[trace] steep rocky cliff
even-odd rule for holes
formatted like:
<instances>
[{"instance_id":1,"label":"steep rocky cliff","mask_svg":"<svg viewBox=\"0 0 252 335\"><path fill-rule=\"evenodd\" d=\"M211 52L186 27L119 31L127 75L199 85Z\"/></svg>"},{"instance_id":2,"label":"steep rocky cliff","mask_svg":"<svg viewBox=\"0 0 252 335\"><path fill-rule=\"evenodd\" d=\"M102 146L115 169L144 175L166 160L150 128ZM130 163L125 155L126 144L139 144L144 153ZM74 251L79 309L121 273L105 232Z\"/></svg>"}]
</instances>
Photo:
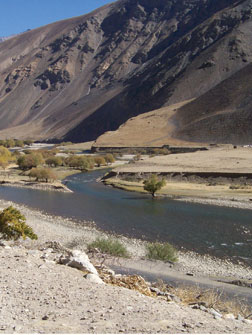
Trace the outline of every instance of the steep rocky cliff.
<instances>
[{"instance_id":1,"label":"steep rocky cliff","mask_svg":"<svg viewBox=\"0 0 252 335\"><path fill-rule=\"evenodd\" d=\"M240 141L240 133L246 134L244 140L252 140L252 133L249 128L251 98L249 98L250 66L252 55L252 0L118 0L87 15L59 22L24 33L0 44L0 137L33 137L37 139L63 138L75 141L92 140L109 130L114 130L131 117L156 109L194 98L194 102L179 109L172 119L174 126L172 136L185 140L200 141ZM237 134L237 119L240 129Z\"/></svg>"}]
</instances>

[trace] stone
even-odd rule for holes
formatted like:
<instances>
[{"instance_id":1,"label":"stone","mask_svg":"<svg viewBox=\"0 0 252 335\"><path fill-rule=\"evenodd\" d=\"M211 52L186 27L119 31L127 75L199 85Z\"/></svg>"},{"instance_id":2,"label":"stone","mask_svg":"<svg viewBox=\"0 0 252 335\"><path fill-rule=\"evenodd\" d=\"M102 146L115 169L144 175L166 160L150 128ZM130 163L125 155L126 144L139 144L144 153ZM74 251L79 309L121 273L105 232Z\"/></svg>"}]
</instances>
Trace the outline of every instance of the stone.
<instances>
[{"instance_id":1,"label":"stone","mask_svg":"<svg viewBox=\"0 0 252 335\"><path fill-rule=\"evenodd\" d=\"M215 318L222 318L222 314L221 314L214 309L212 307L210 310L209 308L209 313L213 315Z\"/></svg>"},{"instance_id":2,"label":"stone","mask_svg":"<svg viewBox=\"0 0 252 335\"><path fill-rule=\"evenodd\" d=\"M231 313L224 315L224 319L235 320L235 316Z\"/></svg>"},{"instance_id":3,"label":"stone","mask_svg":"<svg viewBox=\"0 0 252 335\"><path fill-rule=\"evenodd\" d=\"M87 280L93 283L98 284L105 284L99 276L95 274L91 273L89 275L88 273L85 277Z\"/></svg>"},{"instance_id":4,"label":"stone","mask_svg":"<svg viewBox=\"0 0 252 335\"><path fill-rule=\"evenodd\" d=\"M90 261L86 253L82 251L77 250L73 250L73 251L68 254L70 255L62 255L59 260L59 263L62 264L78 269L82 271L86 271L90 273L92 273L98 276L98 272Z\"/></svg>"},{"instance_id":5,"label":"stone","mask_svg":"<svg viewBox=\"0 0 252 335\"><path fill-rule=\"evenodd\" d=\"M238 313L237 320L240 321L244 321L245 318L239 314Z\"/></svg>"},{"instance_id":6,"label":"stone","mask_svg":"<svg viewBox=\"0 0 252 335\"><path fill-rule=\"evenodd\" d=\"M252 325L252 320L245 319L242 321L246 324Z\"/></svg>"},{"instance_id":7,"label":"stone","mask_svg":"<svg viewBox=\"0 0 252 335\"><path fill-rule=\"evenodd\" d=\"M199 309L205 312L207 311L207 308L205 306L201 305L200 305Z\"/></svg>"},{"instance_id":8,"label":"stone","mask_svg":"<svg viewBox=\"0 0 252 335\"><path fill-rule=\"evenodd\" d=\"M112 276L115 276L115 271L111 270L112 269L108 269L107 272L109 274Z\"/></svg>"}]
</instances>

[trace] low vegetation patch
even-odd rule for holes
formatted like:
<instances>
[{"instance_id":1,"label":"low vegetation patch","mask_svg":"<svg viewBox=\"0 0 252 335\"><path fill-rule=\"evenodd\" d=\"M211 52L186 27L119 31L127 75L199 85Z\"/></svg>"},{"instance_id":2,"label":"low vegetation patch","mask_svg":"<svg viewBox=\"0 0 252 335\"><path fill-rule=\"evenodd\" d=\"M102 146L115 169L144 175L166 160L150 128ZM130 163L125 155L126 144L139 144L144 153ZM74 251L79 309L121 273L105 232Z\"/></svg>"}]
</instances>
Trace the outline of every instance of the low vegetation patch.
<instances>
[{"instance_id":1,"label":"low vegetation patch","mask_svg":"<svg viewBox=\"0 0 252 335\"><path fill-rule=\"evenodd\" d=\"M147 258L157 260L166 261L175 262L178 260L177 253L176 249L170 244L168 243L160 243L157 242L153 243L148 243L146 247L147 249Z\"/></svg>"},{"instance_id":2,"label":"low vegetation patch","mask_svg":"<svg viewBox=\"0 0 252 335\"><path fill-rule=\"evenodd\" d=\"M24 240L28 237L31 239L38 239L37 235L33 232L32 228L26 224L26 219L20 212L20 211L15 208L11 206L9 206L9 207L0 212L0 233L2 238L6 240L18 240L21 236Z\"/></svg>"},{"instance_id":3,"label":"low vegetation patch","mask_svg":"<svg viewBox=\"0 0 252 335\"><path fill-rule=\"evenodd\" d=\"M173 294L179 298L183 304L191 306L203 306L208 309L212 308L217 311L223 315L232 313L236 317L240 315L245 318L251 318L252 314L252 308L246 300L242 299L232 299L225 297L223 293L221 292L210 289L206 290L201 288L197 286L186 286L172 287L168 284L165 284L161 279L153 285L161 290L161 291L166 292Z\"/></svg>"},{"instance_id":4,"label":"low vegetation patch","mask_svg":"<svg viewBox=\"0 0 252 335\"><path fill-rule=\"evenodd\" d=\"M97 248L100 252L108 254L115 256L122 257L129 257L128 251L127 250L123 244L120 241L113 239L98 238L93 242L88 245L88 249L89 251L93 251Z\"/></svg>"}]
</instances>

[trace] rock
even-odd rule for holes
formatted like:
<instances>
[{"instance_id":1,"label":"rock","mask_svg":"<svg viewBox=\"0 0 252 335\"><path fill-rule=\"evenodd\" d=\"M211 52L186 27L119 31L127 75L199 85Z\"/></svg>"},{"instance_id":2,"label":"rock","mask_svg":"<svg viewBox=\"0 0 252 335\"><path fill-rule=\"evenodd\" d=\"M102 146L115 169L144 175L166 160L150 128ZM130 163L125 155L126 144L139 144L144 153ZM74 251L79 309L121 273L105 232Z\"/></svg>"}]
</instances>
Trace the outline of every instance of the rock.
<instances>
[{"instance_id":1,"label":"rock","mask_svg":"<svg viewBox=\"0 0 252 335\"><path fill-rule=\"evenodd\" d=\"M252 325L252 320L244 319L243 321L244 323Z\"/></svg>"},{"instance_id":2,"label":"rock","mask_svg":"<svg viewBox=\"0 0 252 335\"><path fill-rule=\"evenodd\" d=\"M222 314L221 314L212 308L210 309L209 310L210 315L211 314L216 318L222 318Z\"/></svg>"},{"instance_id":3,"label":"rock","mask_svg":"<svg viewBox=\"0 0 252 335\"><path fill-rule=\"evenodd\" d=\"M157 288L153 287L150 287L151 292L153 292L157 294L158 295L159 295L161 291Z\"/></svg>"},{"instance_id":4,"label":"rock","mask_svg":"<svg viewBox=\"0 0 252 335\"><path fill-rule=\"evenodd\" d=\"M194 309L200 309L201 305L200 307L198 304L195 304L191 305L191 308Z\"/></svg>"},{"instance_id":5,"label":"rock","mask_svg":"<svg viewBox=\"0 0 252 335\"><path fill-rule=\"evenodd\" d=\"M3 247L6 249L11 249L11 247L7 245Z\"/></svg>"},{"instance_id":6,"label":"rock","mask_svg":"<svg viewBox=\"0 0 252 335\"><path fill-rule=\"evenodd\" d=\"M175 295L171 294L169 294L169 295L173 302L174 301L176 303L180 303L181 301L181 299Z\"/></svg>"},{"instance_id":7,"label":"rock","mask_svg":"<svg viewBox=\"0 0 252 335\"><path fill-rule=\"evenodd\" d=\"M205 312L207 312L207 309L204 305L200 305L199 309Z\"/></svg>"},{"instance_id":8,"label":"rock","mask_svg":"<svg viewBox=\"0 0 252 335\"><path fill-rule=\"evenodd\" d=\"M238 313L237 320L240 321L244 321L246 319L244 317L239 314Z\"/></svg>"},{"instance_id":9,"label":"rock","mask_svg":"<svg viewBox=\"0 0 252 335\"><path fill-rule=\"evenodd\" d=\"M108 269L107 272L109 274L112 276L115 276L115 271L111 270L112 269Z\"/></svg>"},{"instance_id":10,"label":"rock","mask_svg":"<svg viewBox=\"0 0 252 335\"><path fill-rule=\"evenodd\" d=\"M44 321L49 319L50 318L46 315L42 317L43 322Z\"/></svg>"},{"instance_id":11,"label":"rock","mask_svg":"<svg viewBox=\"0 0 252 335\"><path fill-rule=\"evenodd\" d=\"M82 251L77 250L73 250L73 251L68 254L70 255L62 255L59 260L59 263L62 264L75 268L76 268L82 271L86 271L90 273L92 273L98 276L98 272L97 271L91 262L90 262L88 257L86 253Z\"/></svg>"},{"instance_id":12,"label":"rock","mask_svg":"<svg viewBox=\"0 0 252 335\"><path fill-rule=\"evenodd\" d=\"M93 283L100 284L105 284L99 276L95 274L91 273L92 274L87 274L85 277L86 279Z\"/></svg>"},{"instance_id":13,"label":"rock","mask_svg":"<svg viewBox=\"0 0 252 335\"><path fill-rule=\"evenodd\" d=\"M0 247L6 247L7 245L5 241L0 240Z\"/></svg>"},{"instance_id":14,"label":"rock","mask_svg":"<svg viewBox=\"0 0 252 335\"><path fill-rule=\"evenodd\" d=\"M231 313L227 314L223 316L224 319L235 320L235 316Z\"/></svg>"}]
</instances>

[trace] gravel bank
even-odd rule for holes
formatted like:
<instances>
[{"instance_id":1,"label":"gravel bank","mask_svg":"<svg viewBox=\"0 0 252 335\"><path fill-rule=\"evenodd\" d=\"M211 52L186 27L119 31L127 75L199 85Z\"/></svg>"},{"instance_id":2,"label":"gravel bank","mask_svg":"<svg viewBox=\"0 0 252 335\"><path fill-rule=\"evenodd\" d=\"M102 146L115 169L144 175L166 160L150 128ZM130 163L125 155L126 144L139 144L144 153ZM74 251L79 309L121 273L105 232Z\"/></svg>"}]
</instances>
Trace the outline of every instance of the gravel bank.
<instances>
[{"instance_id":1,"label":"gravel bank","mask_svg":"<svg viewBox=\"0 0 252 335\"><path fill-rule=\"evenodd\" d=\"M19 246L8 249L0 247L0 255L1 259L0 268L1 311L0 316L0 333L116 333L222 333L251 333L251 320L231 320L219 319L208 313L178 304L145 296L135 291L108 285L93 284L84 278L82 272L53 262L44 260L42 251L34 250L28 250Z\"/></svg>"},{"instance_id":2,"label":"gravel bank","mask_svg":"<svg viewBox=\"0 0 252 335\"><path fill-rule=\"evenodd\" d=\"M100 285L91 283L84 278L82 272L50 261L43 257L43 251L38 251L38 246L49 240L56 240L67 247L85 249L87 243L104 234L95 229L93 222L86 222L85 226L60 217L54 217L5 201L0 201L0 210L12 204L18 208L27 218L27 222L39 236L39 241L26 240L11 248L0 247L0 289L1 295L0 318L0 333L180 333L184 332L193 333L251 333L251 320L231 320L219 319L208 313L175 303L144 296L138 292L109 285ZM196 271L201 267L201 273L207 275L213 271L219 271L218 267L222 267L226 275L234 275L245 278L251 276L251 270L229 264L217 263L209 258L191 254L181 254L177 271ZM143 242L121 238L134 256L136 262L143 254Z\"/></svg>"},{"instance_id":3,"label":"gravel bank","mask_svg":"<svg viewBox=\"0 0 252 335\"><path fill-rule=\"evenodd\" d=\"M88 221L79 223L60 217L48 215L38 211L32 210L24 206L13 203L14 202L0 200L0 210L8 206L12 205L19 209L26 217L28 223L39 237L38 241L33 241L27 240L21 243L28 246L35 246L44 242L54 240L58 241L65 246L69 248L77 248L81 250L86 250L87 245L98 237L105 237L108 235L100 231L95 228L95 222ZM237 264L234 264L227 260L218 259L207 255L203 256L197 254L193 252L179 252L179 262L174 266L174 270L182 273L186 273L190 272L197 276L230 278L235 279L252 279L252 268ZM145 255L145 242L137 239L131 239L121 236L120 239L129 251L135 263L140 259L142 264L144 262L147 270L153 267L153 263L159 263L142 259ZM161 262L161 267L169 272L170 265ZM123 260L120 260L120 261L123 266Z\"/></svg>"}]
</instances>

